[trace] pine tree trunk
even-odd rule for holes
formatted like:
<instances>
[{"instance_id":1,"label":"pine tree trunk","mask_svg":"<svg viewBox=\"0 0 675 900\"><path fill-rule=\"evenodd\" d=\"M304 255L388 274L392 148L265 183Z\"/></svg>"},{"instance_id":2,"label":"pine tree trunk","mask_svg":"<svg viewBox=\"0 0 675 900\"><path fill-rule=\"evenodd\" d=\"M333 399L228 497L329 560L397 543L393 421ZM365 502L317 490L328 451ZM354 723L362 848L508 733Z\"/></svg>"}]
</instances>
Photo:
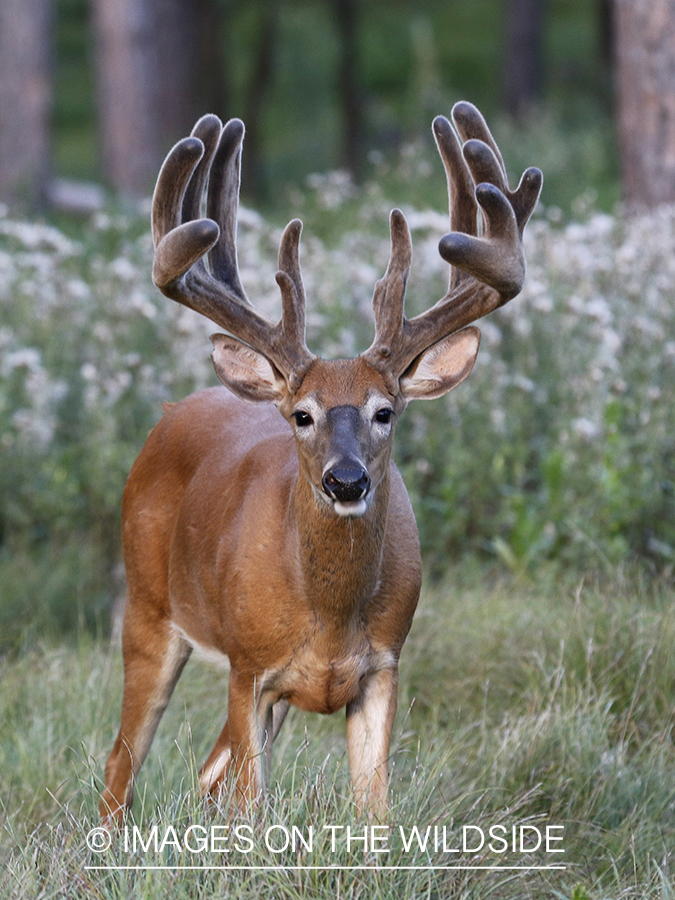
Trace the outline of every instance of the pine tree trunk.
<instances>
[{"instance_id":1,"label":"pine tree trunk","mask_svg":"<svg viewBox=\"0 0 675 900\"><path fill-rule=\"evenodd\" d=\"M188 133L196 117L193 107L197 20L193 13L192 4L183 0L93 0L93 20L96 42L101 146L105 179L113 188L127 195L140 195L150 190L164 155L173 142Z\"/></svg>"},{"instance_id":2,"label":"pine tree trunk","mask_svg":"<svg viewBox=\"0 0 675 900\"><path fill-rule=\"evenodd\" d=\"M342 164L356 179L360 175L363 161L363 112L358 82L358 0L334 0L333 5L340 41L340 52L338 82L342 124Z\"/></svg>"},{"instance_id":3,"label":"pine tree trunk","mask_svg":"<svg viewBox=\"0 0 675 900\"><path fill-rule=\"evenodd\" d=\"M270 197L265 178L263 140L263 117L276 63L276 55L279 27L279 0L265 0L257 5L257 35L255 48L252 52L252 71L247 89L244 109L246 129L246 164L242 172L242 192L246 195L264 199Z\"/></svg>"},{"instance_id":4,"label":"pine tree trunk","mask_svg":"<svg viewBox=\"0 0 675 900\"><path fill-rule=\"evenodd\" d=\"M675 202L675 0L615 0L615 27L619 130L623 193L629 207L653 207L662 202Z\"/></svg>"},{"instance_id":5,"label":"pine tree trunk","mask_svg":"<svg viewBox=\"0 0 675 900\"><path fill-rule=\"evenodd\" d=\"M516 119L523 118L540 101L542 92L542 44L545 0L507 0L505 8L505 53L504 76L504 102L507 112Z\"/></svg>"},{"instance_id":6,"label":"pine tree trunk","mask_svg":"<svg viewBox=\"0 0 675 900\"><path fill-rule=\"evenodd\" d=\"M12 204L36 205L44 200L49 167L49 121L51 109L51 75L49 62L50 0L0 0L0 200Z\"/></svg>"}]
</instances>

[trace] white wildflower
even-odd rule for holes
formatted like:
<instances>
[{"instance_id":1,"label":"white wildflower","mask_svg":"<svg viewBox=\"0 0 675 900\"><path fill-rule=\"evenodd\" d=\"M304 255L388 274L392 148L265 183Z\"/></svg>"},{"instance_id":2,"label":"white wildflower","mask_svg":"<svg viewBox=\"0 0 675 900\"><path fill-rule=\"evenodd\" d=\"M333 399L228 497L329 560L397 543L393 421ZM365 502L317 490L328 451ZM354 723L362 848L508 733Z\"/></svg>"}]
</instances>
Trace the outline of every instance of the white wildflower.
<instances>
[{"instance_id":1,"label":"white wildflower","mask_svg":"<svg viewBox=\"0 0 675 900\"><path fill-rule=\"evenodd\" d=\"M491 348L497 347L501 343L502 337L501 329L492 321L486 321L481 323L480 327L482 344L486 345Z\"/></svg>"},{"instance_id":2,"label":"white wildflower","mask_svg":"<svg viewBox=\"0 0 675 900\"><path fill-rule=\"evenodd\" d=\"M514 387L517 387L526 392L531 394L535 389L535 383L530 379L520 374L516 374L511 378L511 382Z\"/></svg>"},{"instance_id":3,"label":"white wildflower","mask_svg":"<svg viewBox=\"0 0 675 900\"><path fill-rule=\"evenodd\" d=\"M109 265L110 273L124 281L134 281L138 276L138 270L127 257L119 256L112 261Z\"/></svg>"},{"instance_id":4,"label":"white wildflower","mask_svg":"<svg viewBox=\"0 0 675 900\"><path fill-rule=\"evenodd\" d=\"M114 333L107 321L101 321L94 323L91 330L94 337L102 344L111 345L114 340Z\"/></svg>"},{"instance_id":5,"label":"white wildflower","mask_svg":"<svg viewBox=\"0 0 675 900\"><path fill-rule=\"evenodd\" d=\"M603 297L597 296L585 304L585 310L586 314L597 320L601 326L607 326L612 322L613 316L612 311L607 301Z\"/></svg>"},{"instance_id":6,"label":"white wildflower","mask_svg":"<svg viewBox=\"0 0 675 900\"><path fill-rule=\"evenodd\" d=\"M54 416L47 416L30 409L19 409L12 415L11 422L18 435L35 450L42 453L48 448L53 438L56 422Z\"/></svg>"},{"instance_id":7,"label":"white wildflower","mask_svg":"<svg viewBox=\"0 0 675 900\"><path fill-rule=\"evenodd\" d=\"M265 221L261 215L256 211L244 206L240 206L238 212L237 223L240 229L246 229L254 231L262 231L265 225Z\"/></svg>"},{"instance_id":8,"label":"white wildflower","mask_svg":"<svg viewBox=\"0 0 675 900\"><path fill-rule=\"evenodd\" d=\"M140 312L145 318L152 320L157 316L157 308L148 298L144 292L140 290L133 290L129 296L129 302L132 307Z\"/></svg>"},{"instance_id":9,"label":"white wildflower","mask_svg":"<svg viewBox=\"0 0 675 900\"><path fill-rule=\"evenodd\" d=\"M573 432L576 436L588 441L591 441L599 436L601 432L601 430L596 423L587 418L581 417L573 420L571 424Z\"/></svg>"},{"instance_id":10,"label":"white wildflower","mask_svg":"<svg viewBox=\"0 0 675 900\"><path fill-rule=\"evenodd\" d=\"M88 299L91 295L91 290L88 284L82 279L75 278L67 281L65 285L65 289L68 295L74 299L81 300Z\"/></svg>"},{"instance_id":11,"label":"white wildflower","mask_svg":"<svg viewBox=\"0 0 675 900\"><path fill-rule=\"evenodd\" d=\"M2 361L2 374L6 377L15 370L21 368L34 371L41 369L41 354L39 350L28 346L5 355Z\"/></svg>"},{"instance_id":12,"label":"white wildflower","mask_svg":"<svg viewBox=\"0 0 675 900\"><path fill-rule=\"evenodd\" d=\"M633 318L632 324L635 329L647 337L660 341L664 339L665 335L663 328L658 322L644 316L638 315Z\"/></svg>"}]
</instances>

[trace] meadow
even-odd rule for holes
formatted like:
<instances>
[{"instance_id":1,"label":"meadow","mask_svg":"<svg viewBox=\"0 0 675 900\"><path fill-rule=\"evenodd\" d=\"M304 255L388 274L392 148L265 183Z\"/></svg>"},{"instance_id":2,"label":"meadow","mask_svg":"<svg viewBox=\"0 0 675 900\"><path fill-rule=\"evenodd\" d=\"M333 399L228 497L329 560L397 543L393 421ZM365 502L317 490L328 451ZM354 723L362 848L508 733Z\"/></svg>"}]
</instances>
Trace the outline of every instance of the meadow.
<instances>
[{"instance_id":1,"label":"meadow","mask_svg":"<svg viewBox=\"0 0 675 900\"><path fill-rule=\"evenodd\" d=\"M544 590L505 579L490 582L463 571L449 573L446 584L426 591L402 658L400 704L394 735L390 816L363 845L364 822L355 818L349 793L343 716L321 717L293 711L277 741L270 796L260 808L233 821L199 801L195 775L225 716L226 676L194 661L188 665L165 716L138 785L133 817L106 852L87 849L87 837L98 824L96 809L104 761L115 735L121 688L120 647L81 635L76 644L39 643L13 661L3 661L0 688L2 799L1 892L7 898L169 898L246 897L567 898L672 898L675 831L672 728L675 681L675 617L672 588L627 577L610 585L582 580ZM215 828L215 844L198 842ZM535 846L548 827L549 843ZM305 837L293 846L288 833Z\"/></svg>"},{"instance_id":2,"label":"meadow","mask_svg":"<svg viewBox=\"0 0 675 900\"><path fill-rule=\"evenodd\" d=\"M111 617L125 592L119 547L119 500L126 475L162 405L215 380L209 361L211 324L161 297L150 283L151 247L146 215L113 206L82 226L21 221L0 210L0 829L0 889L6 897L445 897L670 898L675 827L673 764L675 493L675 433L672 401L675 361L675 209L630 218L595 210L590 196L580 196L572 220L552 206L541 206L527 231L528 280L521 296L482 324L482 349L472 377L448 398L409 407L398 429L396 451L418 518L427 574L422 603L404 653L393 763L392 798L387 844L341 840L346 834L363 835L349 797L343 717L291 716L279 739L270 798L241 822L243 839L225 861L249 869L207 870L226 854L193 852L182 839L191 824L208 831L225 820L198 800L194 776L225 715L226 677L192 662L182 677L138 785L133 821L144 844L128 849L118 836L104 853L88 848L104 761L115 736L121 692L121 656ZM306 219L301 258L308 299L309 346L329 356L354 354L371 342L371 292L387 261L388 183L429 178L427 158L412 146L375 181L357 190L341 172L315 177L288 210ZM271 316L280 304L274 279L279 223L245 208L240 218L240 265L248 294ZM405 205L415 245L407 308L420 311L445 293L447 271L435 249L447 218L426 204ZM315 834L315 845L270 849L263 839L272 825ZM532 838L549 825L563 844L513 846L513 827ZM377 868L281 870L279 865ZM410 835L431 828L425 850ZM447 843L431 842L446 827Z\"/></svg>"}]
</instances>

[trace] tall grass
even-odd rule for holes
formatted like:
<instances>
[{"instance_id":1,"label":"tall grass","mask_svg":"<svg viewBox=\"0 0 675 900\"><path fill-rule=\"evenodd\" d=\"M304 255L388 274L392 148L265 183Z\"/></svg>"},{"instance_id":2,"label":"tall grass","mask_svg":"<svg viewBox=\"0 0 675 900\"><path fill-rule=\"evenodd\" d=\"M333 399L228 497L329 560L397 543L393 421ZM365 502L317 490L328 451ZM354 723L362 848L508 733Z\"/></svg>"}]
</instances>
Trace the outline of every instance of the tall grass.
<instances>
[{"instance_id":1,"label":"tall grass","mask_svg":"<svg viewBox=\"0 0 675 900\"><path fill-rule=\"evenodd\" d=\"M664 898L672 896L672 861L675 836L672 729L675 682L673 590L633 578L608 584L578 582L547 589L468 577L465 570L437 589L425 593L402 659L400 702L392 754L391 808L385 853L364 852L363 840L347 845L346 834L362 836L365 823L354 815L348 783L343 716L322 718L293 710L277 742L270 795L262 806L233 820L199 801L195 772L218 732L225 713L226 675L191 662L172 700L139 781L125 849L123 833L113 837L111 850L101 854L87 850L86 835L94 825L103 764L116 730L121 692L120 648L95 642L83 634L78 645L39 645L16 660L3 662L0 684L1 888L3 897L284 897L401 897ZM563 854L506 852L495 840L476 853L479 829L510 837L512 826L555 827ZM242 852L195 853L170 843L192 824L204 828L243 825ZM312 826L314 845L276 853L292 825L307 839ZM432 835L424 853L416 842L405 847L414 826ZM564 865L564 869L518 871L475 867ZM446 848L433 847L433 826L446 827ZM212 870L207 865L265 866L267 870ZM283 866L346 867L342 870L279 869ZM131 842L134 824L148 849ZM469 866L473 869L424 869L420 866ZM468 826L467 851L462 852L462 826ZM88 866L141 866L103 871ZM331 826L340 826L332 852Z\"/></svg>"}]
</instances>

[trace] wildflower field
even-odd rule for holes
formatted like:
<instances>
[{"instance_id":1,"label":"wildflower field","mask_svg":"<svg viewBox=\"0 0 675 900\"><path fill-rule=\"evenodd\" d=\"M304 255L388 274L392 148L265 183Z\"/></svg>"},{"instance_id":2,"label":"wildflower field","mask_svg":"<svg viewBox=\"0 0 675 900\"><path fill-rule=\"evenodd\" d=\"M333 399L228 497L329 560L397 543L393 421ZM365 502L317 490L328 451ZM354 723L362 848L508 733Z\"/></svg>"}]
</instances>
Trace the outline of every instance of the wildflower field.
<instances>
[{"instance_id":1,"label":"wildflower field","mask_svg":"<svg viewBox=\"0 0 675 900\"><path fill-rule=\"evenodd\" d=\"M482 346L472 376L447 398L410 405L397 429L396 454L417 515L427 573L423 602L402 658L401 701L395 732L392 820L409 837L413 828L562 825L564 858L512 849L503 857L485 848L451 854L430 844L412 860L403 841L385 859L394 871L235 871L91 870L96 863L195 864L186 848L98 854L84 840L93 825L104 760L114 738L121 694L121 658L109 635L111 610L124 594L119 541L119 502L127 472L165 403L216 381L209 358L211 323L165 299L150 283L151 243L146 219L111 210L68 230L0 214L0 854L3 897L459 897L666 898L673 897L675 632L672 577L675 560L675 209L631 218L586 210L577 222L564 222L556 209L540 209L526 231L528 279L523 294L481 324ZM373 186L357 191L339 174L317 177L300 205L308 222L300 251L308 302L308 346L326 356L353 355L371 343L371 293L388 260L387 220L391 202ZM225 714L223 675L194 666L182 678L140 783L134 821L144 829L213 821L196 799L194 774ZM296 714L282 732L272 795L252 823L356 827L349 803L342 717L327 719ZM248 295L271 317L281 306L274 278L280 227L255 212L242 210L239 237L240 268ZM448 219L433 209L405 207L415 247L407 300L409 316L432 304L446 292L447 270L436 249ZM383 856L329 844L273 856L274 864L381 865ZM494 864L538 865L553 859L561 867L528 871L488 869ZM257 846L244 858L247 865L267 865L271 852ZM311 228L341 216L349 227Z\"/></svg>"},{"instance_id":2,"label":"wildflower field","mask_svg":"<svg viewBox=\"0 0 675 900\"><path fill-rule=\"evenodd\" d=\"M670 395L675 381L675 209L664 208L647 217L626 219L591 213L582 224L554 225L542 214L526 230L528 276L523 294L481 324L482 343L474 373L460 389L436 402L411 404L397 429L396 454L414 503L428 567L440 574L449 561L471 553L498 560L521 575L553 565L608 573L630 560L660 572L675 562L675 417ZM119 580L118 504L126 475L147 434L161 414L161 404L216 381L209 358L212 323L164 298L150 283L151 241L146 222L100 213L77 240L49 226L0 218L0 447L2 454L0 505L0 622L5 646L23 640L24 628L92 622L108 607L111 578ZM387 200L372 196L351 211L353 227L326 243L306 229L301 258L308 297L309 346L326 356L351 355L368 346L372 335L371 293L388 260ZM264 312L276 316L280 302L274 276L280 231L256 213L242 211L239 244L242 275L249 294ZM437 253L437 241L447 227L446 217L434 211L407 209L415 250L408 294L409 315L434 303L446 291L447 267ZM336 177L315 180L315 206L355 205L347 185Z\"/></svg>"}]
</instances>

